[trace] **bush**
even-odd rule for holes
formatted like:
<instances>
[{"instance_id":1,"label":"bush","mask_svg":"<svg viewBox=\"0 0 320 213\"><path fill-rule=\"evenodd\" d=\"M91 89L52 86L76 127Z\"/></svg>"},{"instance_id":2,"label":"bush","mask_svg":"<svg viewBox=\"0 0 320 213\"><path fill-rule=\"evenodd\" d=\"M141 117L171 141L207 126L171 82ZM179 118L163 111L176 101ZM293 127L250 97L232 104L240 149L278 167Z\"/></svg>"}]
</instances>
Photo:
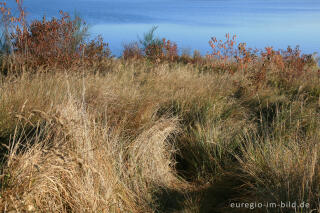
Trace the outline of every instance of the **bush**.
<instances>
[{"instance_id":1,"label":"bush","mask_svg":"<svg viewBox=\"0 0 320 213\"><path fill-rule=\"evenodd\" d=\"M145 50L146 51L150 45L161 45L161 41L160 39L155 37L154 33L158 27L157 26L153 26L147 33L144 33L143 38L144 39L139 39L139 42L142 46L142 48L146 54Z\"/></svg>"},{"instance_id":2,"label":"bush","mask_svg":"<svg viewBox=\"0 0 320 213\"><path fill-rule=\"evenodd\" d=\"M143 55L142 51L139 47L138 43L136 42L131 42L133 43L125 44L124 47L123 53L122 55L125 60L130 59L139 59L143 57Z\"/></svg>"},{"instance_id":3,"label":"bush","mask_svg":"<svg viewBox=\"0 0 320 213\"><path fill-rule=\"evenodd\" d=\"M144 34L143 39L140 39L139 42L142 46L142 51L145 55L146 58L154 62L169 61L174 62L172 61L177 61L178 57L179 59L177 44L168 40L164 38L161 41L159 38L155 37L154 32L156 31L157 27L158 26L153 26L150 31Z\"/></svg>"},{"instance_id":4,"label":"bush","mask_svg":"<svg viewBox=\"0 0 320 213\"><path fill-rule=\"evenodd\" d=\"M1 44L2 53L6 56L2 62L2 71L10 69L16 71L22 67L33 68L41 66L50 67L52 66L60 68L69 68L74 65L99 63L104 58L110 57L111 53L107 45L101 37L88 41L86 39L88 35L87 32L88 26L77 14L73 20L68 13L60 12L60 17L47 20L44 16L41 20L35 20L28 24L25 19L25 11L22 7L21 1L16 1L20 13L18 17L12 16L10 10L4 2L0 6L2 17L3 38Z\"/></svg>"},{"instance_id":5,"label":"bush","mask_svg":"<svg viewBox=\"0 0 320 213\"><path fill-rule=\"evenodd\" d=\"M61 17L59 19L53 18L49 21L47 21L44 16L42 21L35 20L25 29L18 28L16 34L13 34L15 53L23 58L22 62L32 66L46 65L47 66L57 66L67 68L79 62L101 60L101 57L108 57L111 53L101 38L86 43L84 39L87 27L83 21L77 16L73 21L68 14L61 11L60 12Z\"/></svg>"}]
</instances>

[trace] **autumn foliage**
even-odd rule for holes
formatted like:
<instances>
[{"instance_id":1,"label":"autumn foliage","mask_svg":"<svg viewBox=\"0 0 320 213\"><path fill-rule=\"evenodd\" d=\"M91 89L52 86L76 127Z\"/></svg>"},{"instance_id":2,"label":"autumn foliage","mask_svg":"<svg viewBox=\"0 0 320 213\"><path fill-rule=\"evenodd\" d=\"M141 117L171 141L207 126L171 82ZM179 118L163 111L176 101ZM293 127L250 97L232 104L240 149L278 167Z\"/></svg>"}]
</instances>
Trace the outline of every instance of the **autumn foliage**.
<instances>
[{"instance_id":1,"label":"autumn foliage","mask_svg":"<svg viewBox=\"0 0 320 213\"><path fill-rule=\"evenodd\" d=\"M178 57L179 59L177 44L171 41L164 38L163 38L161 42L157 43L152 43L146 47L145 52L146 57L151 60L155 62L165 62L163 61L172 62L177 61Z\"/></svg>"},{"instance_id":2,"label":"autumn foliage","mask_svg":"<svg viewBox=\"0 0 320 213\"><path fill-rule=\"evenodd\" d=\"M123 55L122 55L125 60L131 60L131 59L135 60L143 58L143 54L142 51L137 42L131 42L133 43L125 44L124 46Z\"/></svg>"},{"instance_id":3,"label":"autumn foliage","mask_svg":"<svg viewBox=\"0 0 320 213\"><path fill-rule=\"evenodd\" d=\"M312 55L301 54L301 51L298 46L293 49L289 46L286 50L274 50L273 47L266 47L262 50L250 48L247 47L246 43L241 43L237 44L236 35L230 37L229 33L225 35L225 41L221 40L217 40L214 36L209 42L211 49L211 53L206 55L211 62L212 70L221 70L233 73L237 71L252 72L257 84L264 80L267 72L276 71L288 78L299 75L306 71L308 68L316 66L316 62L312 57Z\"/></svg>"},{"instance_id":4,"label":"autumn foliage","mask_svg":"<svg viewBox=\"0 0 320 213\"><path fill-rule=\"evenodd\" d=\"M78 17L72 19L68 14L60 11L60 17L47 20L44 16L42 20L34 20L29 24L26 20L26 15L25 10L22 5L22 1L16 0L17 8L19 12L17 16L13 16L10 8L8 8L6 2L0 2L0 11L2 15L3 38L1 50L3 57L7 59L2 61L2 69L7 69L16 70L22 67L34 68L41 66L48 67L69 68L73 66L99 64L106 59L110 58L111 53L107 43L105 43L101 37L88 41L85 38L87 27L86 23ZM290 78L303 73L309 67L315 65L315 60L309 55L302 55L298 47L294 49L288 46L287 50L274 50L273 47L267 47L262 50L248 48L246 43L237 43L236 35L231 36L228 32L225 36L225 40L219 40L213 36L209 42L211 50L205 57L200 54L196 51L193 57L187 54L179 55L179 50L176 43L165 38L161 39L154 37L154 33L157 27L153 27L148 33L144 34L144 38L139 43L135 42L125 45L122 55L123 60L136 60L145 59L155 64L176 62L177 63L190 64L197 66L202 70L216 72L225 72L234 73L239 71L248 73L251 72L257 84L265 79L266 73L275 70Z\"/></svg>"},{"instance_id":5,"label":"autumn foliage","mask_svg":"<svg viewBox=\"0 0 320 213\"><path fill-rule=\"evenodd\" d=\"M91 64L97 62L101 62L104 58L108 58L111 54L107 44L99 36L96 40L86 41L85 40L86 23L82 21L78 16L73 19L66 13L60 11L60 17L47 20L44 16L41 21L35 20L28 24L25 18L25 14L22 8L22 2L17 0L16 2L18 6L20 13L19 17L16 18L11 15L10 9L6 7L6 3L1 3L1 11L8 33L13 27L7 40L9 40L16 65L21 66L33 67L44 66L53 66L63 68L69 68L75 65L80 65Z\"/></svg>"}]
</instances>

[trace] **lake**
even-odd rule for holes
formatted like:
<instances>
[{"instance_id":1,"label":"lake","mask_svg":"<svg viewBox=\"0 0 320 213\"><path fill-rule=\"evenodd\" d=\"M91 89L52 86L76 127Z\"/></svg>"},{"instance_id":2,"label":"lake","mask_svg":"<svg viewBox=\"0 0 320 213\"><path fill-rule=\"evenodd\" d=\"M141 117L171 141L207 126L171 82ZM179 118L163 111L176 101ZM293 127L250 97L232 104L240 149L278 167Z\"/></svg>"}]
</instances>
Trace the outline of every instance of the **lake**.
<instances>
[{"instance_id":1,"label":"lake","mask_svg":"<svg viewBox=\"0 0 320 213\"><path fill-rule=\"evenodd\" d=\"M285 48L289 45L293 46L300 45L301 50L305 53L319 52L320 48L320 0L314 0L170 0L55 0L25 0L24 4L28 11L30 20L45 15L49 17L57 16L60 9L70 13L77 12L91 26L90 31L93 37L99 34L108 42L113 54L117 55L121 54L123 44L135 41L154 25L158 26L156 33L160 38L164 37L176 42L181 51L198 49L204 54L211 49L207 42L214 36L223 40L225 33L236 34L239 42L246 42L248 47L257 48L262 48L266 46L272 46L276 48Z\"/></svg>"}]
</instances>

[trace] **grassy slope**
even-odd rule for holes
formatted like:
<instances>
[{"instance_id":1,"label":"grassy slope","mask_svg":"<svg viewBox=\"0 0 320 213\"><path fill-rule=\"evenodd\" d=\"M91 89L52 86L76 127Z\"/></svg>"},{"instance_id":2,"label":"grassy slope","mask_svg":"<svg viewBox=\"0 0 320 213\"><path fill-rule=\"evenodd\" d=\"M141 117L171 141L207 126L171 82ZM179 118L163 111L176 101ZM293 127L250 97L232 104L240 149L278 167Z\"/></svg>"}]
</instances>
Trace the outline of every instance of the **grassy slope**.
<instances>
[{"instance_id":1,"label":"grassy slope","mask_svg":"<svg viewBox=\"0 0 320 213\"><path fill-rule=\"evenodd\" d=\"M250 73L203 73L196 67L172 63L168 64L153 65L146 62L125 62L117 60L102 74L90 74L92 70L82 70L34 75L2 80L0 87L0 142L10 145L8 153L2 166L0 207L2 211L23 210L53 212L232 212L227 203L231 201L261 202L300 201L309 202L312 208L319 209L320 153L320 85L319 74L315 70L289 80L282 78L282 74L270 72L258 88ZM282 209L267 209L278 213Z\"/></svg>"}]
</instances>

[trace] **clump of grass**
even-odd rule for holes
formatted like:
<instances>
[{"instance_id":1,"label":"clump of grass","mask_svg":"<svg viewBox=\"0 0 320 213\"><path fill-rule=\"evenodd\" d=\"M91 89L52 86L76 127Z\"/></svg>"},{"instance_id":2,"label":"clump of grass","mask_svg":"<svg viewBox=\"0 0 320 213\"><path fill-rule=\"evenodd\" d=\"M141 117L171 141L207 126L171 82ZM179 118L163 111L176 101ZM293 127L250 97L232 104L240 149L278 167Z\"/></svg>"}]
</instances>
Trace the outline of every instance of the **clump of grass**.
<instances>
[{"instance_id":1,"label":"clump of grass","mask_svg":"<svg viewBox=\"0 0 320 213\"><path fill-rule=\"evenodd\" d=\"M252 129L245 125L243 139L239 141L241 149L235 155L239 163L239 168L234 176L245 183L238 189L243 195L237 198L242 202L256 202L259 200L262 202L277 203L286 202L307 203L311 209L319 209L318 201L319 187L319 162L318 155L319 151L318 147L319 135L319 118L318 106L305 102L306 93L302 91L301 84L299 93L293 96L274 95L275 91L264 93L264 97L260 93L257 120L257 129ZM270 212L280 212L291 211L292 209L274 209ZM297 210L305 212L306 208Z\"/></svg>"},{"instance_id":2,"label":"clump of grass","mask_svg":"<svg viewBox=\"0 0 320 213\"><path fill-rule=\"evenodd\" d=\"M254 202L258 200L265 202L275 203L288 202L301 204L302 203L307 203L309 208L314 210L319 209L319 161L318 157L319 153L317 142L319 139L317 134L312 137L295 139L275 138L271 136L267 139L259 138L247 139L242 151L244 156L238 157L241 167L241 171L239 177L244 183L241 190L242 194L240 200L244 202ZM279 211L293 210L291 208L287 208ZM304 212L307 210L302 208L298 210ZM278 212L279 208L270 211Z\"/></svg>"},{"instance_id":3,"label":"clump of grass","mask_svg":"<svg viewBox=\"0 0 320 213\"><path fill-rule=\"evenodd\" d=\"M172 144L167 143L168 136L174 134L177 128L176 119L166 118L154 122L152 126L146 128L135 138L122 138L118 128L98 123L83 107L82 103L73 99L69 99L56 107L54 111L49 114L43 111L33 110L33 114L41 117L41 122L34 125L34 134L30 135L22 131L21 135L15 134L11 142L7 159L2 172L1 181L1 205L2 211L57 211L61 212L106 211L112 212L123 211L139 212L144 211L151 211L152 203L150 199L152 188L159 185L170 187L178 181L173 170L174 162L172 156L175 150Z\"/></svg>"}]
</instances>

